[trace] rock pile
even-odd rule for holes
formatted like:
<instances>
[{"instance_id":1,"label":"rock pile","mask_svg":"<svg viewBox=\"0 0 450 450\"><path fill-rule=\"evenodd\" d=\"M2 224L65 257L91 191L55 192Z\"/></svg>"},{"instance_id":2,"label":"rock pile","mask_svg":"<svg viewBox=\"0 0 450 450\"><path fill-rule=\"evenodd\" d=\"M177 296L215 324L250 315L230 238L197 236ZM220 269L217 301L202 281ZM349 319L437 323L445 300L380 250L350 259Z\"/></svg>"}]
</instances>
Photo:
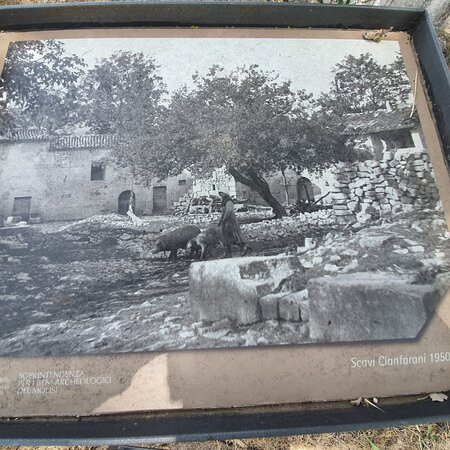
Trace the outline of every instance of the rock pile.
<instances>
[{"instance_id":1,"label":"rock pile","mask_svg":"<svg viewBox=\"0 0 450 450\"><path fill-rule=\"evenodd\" d=\"M296 216L285 217L278 219L256 223L242 225L242 230L246 238L251 240L272 239L276 237L282 238L287 237L297 237L307 232L309 236L313 237L314 231L305 229L312 225L317 228L319 234L323 234L323 231L320 231L320 227L334 224L333 210L322 210L309 213L306 213ZM298 242L299 247L303 242Z\"/></svg>"},{"instance_id":2,"label":"rock pile","mask_svg":"<svg viewBox=\"0 0 450 450\"><path fill-rule=\"evenodd\" d=\"M335 171L336 180L333 186L332 196L333 200L333 208L336 220L340 224L355 223L356 226L368 224L372 219L391 213L409 212L415 209L431 206L435 204L439 197L431 163L428 154L423 150L413 153L400 151L383 153L383 161L369 160L359 163L340 163Z\"/></svg>"},{"instance_id":3,"label":"rock pile","mask_svg":"<svg viewBox=\"0 0 450 450\"><path fill-rule=\"evenodd\" d=\"M186 214L188 208L192 201L192 193L186 193L176 202L174 202L172 209L172 214L175 215L181 215Z\"/></svg>"},{"instance_id":4,"label":"rock pile","mask_svg":"<svg viewBox=\"0 0 450 450\"><path fill-rule=\"evenodd\" d=\"M220 204L221 202L219 196L212 197L208 197L204 196L200 197L193 197L191 193L187 193L180 198L178 202L174 202L172 209L173 215L196 214L207 214L211 212L218 211L220 210Z\"/></svg>"}]
</instances>

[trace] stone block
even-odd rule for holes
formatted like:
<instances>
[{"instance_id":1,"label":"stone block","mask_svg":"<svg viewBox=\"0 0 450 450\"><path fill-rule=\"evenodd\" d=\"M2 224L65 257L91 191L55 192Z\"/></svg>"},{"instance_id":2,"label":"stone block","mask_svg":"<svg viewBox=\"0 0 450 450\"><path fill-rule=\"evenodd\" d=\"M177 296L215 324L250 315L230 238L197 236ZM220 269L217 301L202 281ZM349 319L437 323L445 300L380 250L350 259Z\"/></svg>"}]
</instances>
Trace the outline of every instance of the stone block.
<instances>
[{"instance_id":1,"label":"stone block","mask_svg":"<svg viewBox=\"0 0 450 450\"><path fill-rule=\"evenodd\" d=\"M379 248L383 246L393 239L393 237L389 235L381 235L367 234L363 236L362 236L359 241L359 245L364 248Z\"/></svg>"},{"instance_id":2,"label":"stone block","mask_svg":"<svg viewBox=\"0 0 450 450\"><path fill-rule=\"evenodd\" d=\"M412 204L414 201L414 199L410 197L404 196L401 197L401 202L405 204Z\"/></svg>"},{"instance_id":3,"label":"stone block","mask_svg":"<svg viewBox=\"0 0 450 450\"><path fill-rule=\"evenodd\" d=\"M247 257L197 262L191 264L190 271L190 286L189 306L196 321L203 320L212 322L227 318L239 324L253 323L262 319L261 310L259 303L259 299L273 291L284 280L295 273L305 272L297 257L280 255L268 257Z\"/></svg>"},{"instance_id":4,"label":"stone block","mask_svg":"<svg viewBox=\"0 0 450 450\"><path fill-rule=\"evenodd\" d=\"M282 293L270 294L264 296L260 298L259 302L263 319L267 320L274 319L279 319L279 300L288 294L285 292Z\"/></svg>"},{"instance_id":5,"label":"stone block","mask_svg":"<svg viewBox=\"0 0 450 450\"><path fill-rule=\"evenodd\" d=\"M352 212L357 212L359 210L360 206L359 202L357 201L352 201L348 203L348 209Z\"/></svg>"},{"instance_id":6,"label":"stone block","mask_svg":"<svg viewBox=\"0 0 450 450\"><path fill-rule=\"evenodd\" d=\"M402 209L404 213L406 213L414 211L414 206L411 204L403 204Z\"/></svg>"},{"instance_id":7,"label":"stone block","mask_svg":"<svg viewBox=\"0 0 450 450\"><path fill-rule=\"evenodd\" d=\"M356 220L355 215L350 213L350 215L340 216L336 216L336 223L344 225L345 224L351 223L355 221Z\"/></svg>"},{"instance_id":8,"label":"stone block","mask_svg":"<svg viewBox=\"0 0 450 450\"><path fill-rule=\"evenodd\" d=\"M342 193L334 193L332 194L332 198L335 200L344 200L348 198L347 194L340 192Z\"/></svg>"},{"instance_id":9,"label":"stone block","mask_svg":"<svg viewBox=\"0 0 450 450\"><path fill-rule=\"evenodd\" d=\"M312 340L318 342L345 342L368 341L399 339L412 339L417 337L432 314L439 299L439 293L434 285L411 284L411 280L407 277L376 273L353 273L331 277L311 279L308 283L310 318L310 335Z\"/></svg>"},{"instance_id":10,"label":"stone block","mask_svg":"<svg viewBox=\"0 0 450 450\"><path fill-rule=\"evenodd\" d=\"M286 295L279 300L279 314L281 318L287 321L300 321L302 317L301 316L301 310L302 304L305 309L308 298L308 292L305 288L304 290Z\"/></svg>"},{"instance_id":11,"label":"stone block","mask_svg":"<svg viewBox=\"0 0 450 450\"><path fill-rule=\"evenodd\" d=\"M361 213L356 214L356 218L359 223L365 224L369 223L372 219L372 216L363 212L359 212Z\"/></svg>"},{"instance_id":12,"label":"stone block","mask_svg":"<svg viewBox=\"0 0 450 450\"><path fill-rule=\"evenodd\" d=\"M352 183L355 188L356 186L356 188L364 186L365 184L369 182L368 178L360 178L353 183Z\"/></svg>"},{"instance_id":13,"label":"stone block","mask_svg":"<svg viewBox=\"0 0 450 450\"><path fill-rule=\"evenodd\" d=\"M346 208L347 209L334 209L334 212L336 216L347 216L352 215L352 212L350 211Z\"/></svg>"},{"instance_id":14,"label":"stone block","mask_svg":"<svg viewBox=\"0 0 450 450\"><path fill-rule=\"evenodd\" d=\"M378 209L371 205L365 204L364 205L362 208L362 212L366 214L370 214L372 216L378 216L379 214L379 213Z\"/></svg>"},{"instance_id":15,"label":"stone block","mask_svg":"<svg viewBox=\"0 0 450 450\"><path fill-rule=\"evenodd\" d=\"M381 157L384 159L382 160L387 162L393 160L394 156L393 152L391 151L387 151L383 152L383 156Z\"/></svg>"}]
</instances>

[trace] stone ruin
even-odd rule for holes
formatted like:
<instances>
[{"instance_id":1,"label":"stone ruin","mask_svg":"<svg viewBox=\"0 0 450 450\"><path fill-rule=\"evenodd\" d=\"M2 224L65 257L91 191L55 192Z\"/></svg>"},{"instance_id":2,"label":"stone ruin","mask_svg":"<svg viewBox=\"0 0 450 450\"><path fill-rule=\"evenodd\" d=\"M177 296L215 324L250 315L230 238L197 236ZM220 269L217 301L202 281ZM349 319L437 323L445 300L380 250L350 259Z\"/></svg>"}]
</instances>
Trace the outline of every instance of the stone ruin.
<instances>
[{"instance_id":1,"label":"stone ruin","mask_svg":"<svg viewBox=\"0 0 450 450\"><path fill-rule=\"evenodd\" d=\"M332 189L333 208L336 220L340 224L354 223L363 225L388 213L407 212L417 208L434 206L439 196L430 159L425 150L404 152L400 150L395 153L388 151L383 153L383 161L369 160L358 163L339 163L335 172L336 180Z\"/></svg>"},{"instance_id":2,"label":"stone ruin","mask_svg":"<svg viewBox=\"0 0 450 450\"><path fill-rule=\"evenodd\" d=\"M349 342L416 338L432 315L442 294L435 284L414 284L411 276L364 272L317 277L310 275L295 256L278 255L269 257L250 257L192 263L190 270L190 307L196 321L216 322L226 319L239 326L270 320L307 323L309 330L308 342Z\"/></svg>"},{"instance_id":3,"label":"stone ruin","mask_svg":"<svg viewBox=\"0 0 450 450\"><path fill-rule=\"evenodd\" d=\"M226 318L238 324L251 324L265 319L278 318L278 308L276 313L272 312L265 301L270 296L278 298L290 293L285 291L290 278L301 278L304 270L297 257L280 255L271 257L250 257L208 261L193 263L190 269L190 304L192 312L197 320L216 321ZM281 314L288 320L300 320L299 303L294 306L290 306L285 310L281 307ZM297 287L301 288L301 281L297 280ZM289 310L296 309L295 313Z\"/></svg>"}]
</instances>

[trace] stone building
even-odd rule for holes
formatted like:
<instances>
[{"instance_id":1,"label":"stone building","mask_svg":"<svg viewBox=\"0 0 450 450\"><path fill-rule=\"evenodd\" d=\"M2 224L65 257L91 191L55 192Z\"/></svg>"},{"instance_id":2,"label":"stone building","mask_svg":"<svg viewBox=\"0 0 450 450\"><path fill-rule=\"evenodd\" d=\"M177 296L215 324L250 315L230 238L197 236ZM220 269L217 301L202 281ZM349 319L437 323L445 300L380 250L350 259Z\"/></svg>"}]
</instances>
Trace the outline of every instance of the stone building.
<instances>
[{"instance_id":1,"label":"stone building","mask_svg":"<svg viewBox=\"0 0 450 450\"><path fill-rule=\"evenodd\" d=\"M343 135L348 137L348 144L357 150L361 155L361 159L373 159L382 161L384 151L396 151L400 149L408 149L412 153L424 148L421 132L418 120L416 116L411 117L411 108L391 110L388 104L388 109L356 114L351 114L346 116L346 124L342 132Z\"/></svg>"},{"instance_id":2,"label":"stone building","mask_svg":"<svg viewBox=\"0 0 450 450\"><path fill-rule=\"evenodd\" d=\"M38 215L44 220L70 220L84 218L95 214L127 212L132 191L134 193L133 200L136 214L163 214L170 211L171 205L192 188L192 178L188 173L162 180L152 179L148 184L140 184L135 182L130 172L123 168L117 167L111 157L111 151L116 136L107 135L47 137L36 130L21 130L4 136L0 140L0 216L7 217L12 215L21 216L23 220L28 220L31 215Z\"/></svg>"},{"instance_id":3,"label":"stone building","mask_svg":"<svg viewBox=\"0 0 450 450\"><path fill-rule=\"evenodd\" d=\"M265 177L272 194L281 204L295 204L300 200L306 203L312 203L328 192L333 180L330 171L324 171L316 174L305 171L299 174L291 170L286 170L284 175L280 172L276 172ZM193 181L193 193L195 197L208 196L217 196L219 191L223 191L228 193L233 197L240 201L246 201L251 204L262 205L267 206L266 202L261 198L259 194L248 186L235 181L233 177L226 173L226 169L222 168L214 171L211 177L206 179L198 179Z\"/></svg>"},{"instance_id":4,"label":"stone building","mask_svg":"<svg viewBox=\"0 0 450 450\"><path fill-rule=\"evenodd\" d=\"M210 178L195 179L193 182L193 195L196 197L200 197L204 196L209 197L214 196L218 196L219 191L226 192L233 197L241 197L240 187L240 183L235 182L234 178L226 172L226 168L219 168L214 170Z\"/></svg>"}]
</instances>

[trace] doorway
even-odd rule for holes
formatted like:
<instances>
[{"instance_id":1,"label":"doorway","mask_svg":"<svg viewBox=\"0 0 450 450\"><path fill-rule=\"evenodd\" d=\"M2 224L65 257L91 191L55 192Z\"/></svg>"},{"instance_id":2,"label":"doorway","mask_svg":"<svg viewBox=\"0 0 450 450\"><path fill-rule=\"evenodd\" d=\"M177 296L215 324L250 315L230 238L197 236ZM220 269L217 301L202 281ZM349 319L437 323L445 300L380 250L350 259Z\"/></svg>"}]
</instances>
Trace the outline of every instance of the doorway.
<instances>
[{"instance_id":1,"label":"doorway","mask_svg":"<svg viewBox=\"0 0 450 450\"><path fill-rule=\"evenodd\" d=\"M130 199L132 196L132 204L133 212L135 209L135 204L136 198L135 194L130 191L131 190L127 190L122 192L119 196L118 201L118 213L124 215L126 215L129 209L130 203Z\"/></svg>"},{"instance_id":2,"label":"doorway","mask_svg":"<svg viewBox=\"0 0 450 450\"><path fill-rule=\"evenodd\" d=\"M300 177L297 182L297 201L300 203L307 203L309 204L314 202L314 198L313 187L311 182L308 178L304 177Z\"/></svg>"},{"instance_id":3,"label":"doorway","mask_svg":"<svg viewBox=\"0 0 450 450\"><path fill-rule=\"evenodd\" d=\"M167 210L167 187L165 186L157 186L153 187L153 214L162 213L166 212Z\"/></svg>"},{"instance_id":4,"label":"doorway","mask_svg":"<svg viewBox=\"0 0 450 450\"><path fill-rule=\"evenodd\" d=\"M19 216L21 217L23 221L29 221L31 205L31 197L15 197L14 199L12 215L15 216Z\"/></svg>"}]
</instances>

